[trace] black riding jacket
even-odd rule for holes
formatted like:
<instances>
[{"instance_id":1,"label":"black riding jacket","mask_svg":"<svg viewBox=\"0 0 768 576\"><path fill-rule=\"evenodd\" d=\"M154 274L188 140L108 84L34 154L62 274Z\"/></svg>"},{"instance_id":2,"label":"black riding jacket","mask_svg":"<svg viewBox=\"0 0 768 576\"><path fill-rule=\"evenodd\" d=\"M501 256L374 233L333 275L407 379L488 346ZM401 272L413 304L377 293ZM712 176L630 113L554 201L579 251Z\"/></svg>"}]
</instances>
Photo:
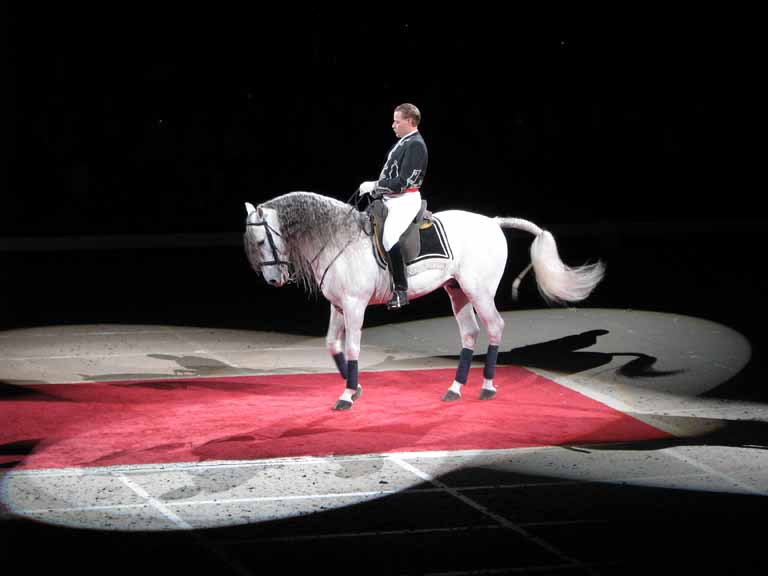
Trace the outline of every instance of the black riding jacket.
<instances>
[{"instance_id":1,"label":"black riding jacket","mask_svg":"<svg viewBox=\"0 0 768 576\"><path fill-rule=\"evenodd\" d=\"M399 194L410 188L421 188L426 173L428 157L426 145L420 133L416 131L398 140L390 150L378 181L378 188L385 188L384 194Z\"/></svg>"}]
</instances>

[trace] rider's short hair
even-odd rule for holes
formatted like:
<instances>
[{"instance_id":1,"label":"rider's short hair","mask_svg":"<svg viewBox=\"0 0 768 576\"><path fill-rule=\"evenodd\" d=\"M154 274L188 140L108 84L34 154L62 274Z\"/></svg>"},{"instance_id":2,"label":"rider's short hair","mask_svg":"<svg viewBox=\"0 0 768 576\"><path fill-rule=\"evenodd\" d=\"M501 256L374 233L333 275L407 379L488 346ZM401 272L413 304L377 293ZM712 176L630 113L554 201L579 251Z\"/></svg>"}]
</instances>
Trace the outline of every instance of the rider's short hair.
<instances>
[{"instance_id":1,"label":"rider's short hair","mask_svg":"<svg viewBox=\"0 0 768 576\"><path fill-rule=\"evenodd\" d=\"M421 120L421 114L419 110L415 105L408 103L403 103L396 107L395 111L400 113L403 118L410 119L414 126L418 126Z\"/></svg>"}]
</instances>

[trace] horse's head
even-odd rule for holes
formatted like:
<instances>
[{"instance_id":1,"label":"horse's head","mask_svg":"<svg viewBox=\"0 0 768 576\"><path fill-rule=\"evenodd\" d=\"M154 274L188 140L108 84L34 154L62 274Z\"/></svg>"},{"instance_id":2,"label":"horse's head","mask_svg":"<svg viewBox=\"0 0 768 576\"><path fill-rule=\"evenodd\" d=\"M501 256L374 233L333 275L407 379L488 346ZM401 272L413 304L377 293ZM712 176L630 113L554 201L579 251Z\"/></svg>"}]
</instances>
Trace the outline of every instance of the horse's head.
<instances>
[{"instance_id":1,"label":"horse's head","mask_svg":"<svg viewBox=\"0 0 768 576\"><path fill-rule=\"evenodd\" d=\"M247 256L254 270L264 276L265 281L274 286L280 287L291 280L291 264L286 260L284 240L281 234L276 210L260 206L256 207L249 203L245 203L247 214L244 241Z\"/></svg>"}]
</instances>

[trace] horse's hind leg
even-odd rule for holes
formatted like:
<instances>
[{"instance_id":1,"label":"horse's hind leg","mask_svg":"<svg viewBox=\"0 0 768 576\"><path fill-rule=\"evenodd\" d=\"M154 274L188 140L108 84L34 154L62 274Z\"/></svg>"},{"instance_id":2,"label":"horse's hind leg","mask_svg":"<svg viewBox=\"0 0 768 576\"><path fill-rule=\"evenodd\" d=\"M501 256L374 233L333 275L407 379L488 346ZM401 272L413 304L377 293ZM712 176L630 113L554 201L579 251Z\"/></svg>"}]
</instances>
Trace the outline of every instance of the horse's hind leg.
<instances>
[{"instance_id":1,"label":"horse's hind leg","mask_svg":"<svg viewBox=\"0 0 768 576\"><path fill-rule=\"evenodd\" d=\"M347 362L344 352L344 338L345 334L344 327L344 317L342 311L331 303L329 325L326 340L326 345L329 352L332 356L337 367L343 379L347 379L348 375L347 370Z\"/></svg>"},{"instance_id":2,"label":"horse's hind leg","mask_svg":"<svg viewBox=\"0 0 768 576\"><path fill-rule=\"evenodd\" d=\"M466 383L473 355L475 343L479 330L473 307L466 295L455 281L446 284L444 288L450 297L454 314L458 323L462 344L459 365L457 369L454 381L443 397L442 401L451 401L461 399L461 387Z\"/></svg>"},{"instance_id":3,"label":"horse's hind leg","mask_svg":"<svg viewBox=\"0 0 768 576\"><path fill-rule=\"evenodd\" d=\"M502 337L505 324L503 319L496 308L492 294L485 294L473 299L472 303L481 319L487 331L489 344L483 374L484 380L480 395L480 400L485 400L493 398L496 394L496 389L493 383L496 368L499 345L501 344Z\"/></svg>"}]
</instances>

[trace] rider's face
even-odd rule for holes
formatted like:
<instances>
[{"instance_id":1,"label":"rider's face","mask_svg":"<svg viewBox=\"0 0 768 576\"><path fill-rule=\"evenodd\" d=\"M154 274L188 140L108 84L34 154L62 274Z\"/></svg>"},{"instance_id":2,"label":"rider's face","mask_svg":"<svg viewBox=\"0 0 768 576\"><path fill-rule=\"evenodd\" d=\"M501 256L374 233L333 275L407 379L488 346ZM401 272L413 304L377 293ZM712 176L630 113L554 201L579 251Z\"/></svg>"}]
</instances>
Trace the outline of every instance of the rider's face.
<instances>
[{"instance_id":1,"label":"rider's face","mask_svg":"<svg viewBox=\"0 0 768 576\"><path fill-rule=\"evenodd\" d=\"M394 114L392 127L397 137L401 138L412 131L413 131L414 127L410 119L404 118L398 110Z\"/></svg>"}]
</instances>

